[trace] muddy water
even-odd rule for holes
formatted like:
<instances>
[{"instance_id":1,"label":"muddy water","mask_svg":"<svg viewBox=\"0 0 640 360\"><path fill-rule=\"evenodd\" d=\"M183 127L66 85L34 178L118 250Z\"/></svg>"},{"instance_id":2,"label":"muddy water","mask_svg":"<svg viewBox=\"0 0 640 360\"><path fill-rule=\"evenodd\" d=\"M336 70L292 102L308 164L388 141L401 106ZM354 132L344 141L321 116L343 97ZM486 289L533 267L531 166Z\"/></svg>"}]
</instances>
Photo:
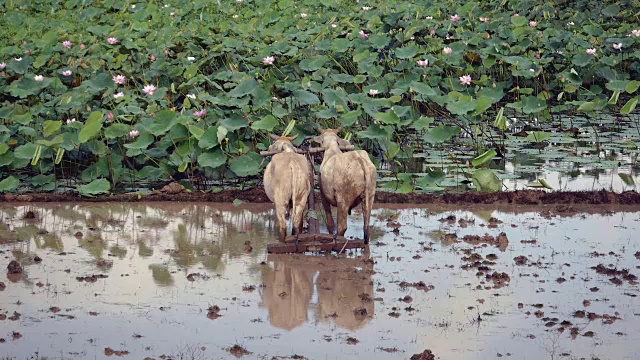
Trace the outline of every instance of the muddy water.
<instances>
[{"instance_id":1,"label":"muddy water","mask_svg":"<svg viewBox=\"0 0 640 360\"><path fill-rule=\"evenodd\" d=\"M244 358L288 358L298 354L310 359L405 359L428 348L441 359L485 359L500 356L516 359L598 358L603 359L637 359L640 323L639 290L634 275L640 274L637 236L640 225L640 213L629 210L612 213L574 213L565 208L508 208L500 210L376 209L371 249L339 256L266 256L266 244L275 241L273 211L267 207L170 204L157 204L0 206L0 280L7 286L0 294L0 315L1 355L23 359L36 354L53 358L105 358L114 351L128 351L127 358L159 358L163 355L186 359L216 359L233 357L227 350L237 344L250 352ZM361 232L361 217L354 213L347 236L358 236ZM21 274L8 274L7 265L16 258L24 268ZM507 236L496 240L462 238L466 235L495 236L502 232ZM592 266L616 267L618 273L599 274Z\"/></svg>"}]
</instances>

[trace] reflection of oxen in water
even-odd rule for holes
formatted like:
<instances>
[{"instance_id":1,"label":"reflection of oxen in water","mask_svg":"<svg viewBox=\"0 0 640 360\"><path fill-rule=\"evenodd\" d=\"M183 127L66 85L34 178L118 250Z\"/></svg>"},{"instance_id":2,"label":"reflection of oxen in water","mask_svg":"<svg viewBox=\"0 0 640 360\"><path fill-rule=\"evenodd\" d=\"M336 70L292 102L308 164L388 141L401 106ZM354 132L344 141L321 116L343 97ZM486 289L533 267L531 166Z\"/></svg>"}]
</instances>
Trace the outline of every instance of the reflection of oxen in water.
<instances>
[{"instance_id":1,"label":"reflection of oxen in water","mask_svg":"<svg viewBox=\"0 0 640 360\"><path fill-rule=\"evenodd\" d=\"M374 313L372 271L373 265L362 258L352 259L337 259L321 256L315 257L300 255L270 255L268 261L274 265L263 272L263 280L265 287L261 293L263 306L267 308L271 325L283 329L290 330L301 325L308 320L308 310L315 289L317 293L317 302L314 313L316 322L328 322L333 320L337 326L353 331L364 327ZM314 285L314 276L318 274Z\"/></svg>"}]
</instances>

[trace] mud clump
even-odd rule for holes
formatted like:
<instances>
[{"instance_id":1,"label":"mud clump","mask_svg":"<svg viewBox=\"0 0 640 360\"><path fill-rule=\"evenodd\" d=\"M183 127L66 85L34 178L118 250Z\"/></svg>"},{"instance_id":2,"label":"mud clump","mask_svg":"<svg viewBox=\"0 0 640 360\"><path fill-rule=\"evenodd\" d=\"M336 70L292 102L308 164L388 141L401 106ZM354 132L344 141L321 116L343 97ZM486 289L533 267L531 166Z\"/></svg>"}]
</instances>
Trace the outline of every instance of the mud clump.
<instances>
[{"instance_id":1,"label":"mud clump","mask_svg":"<svg viewBox=\"0 0 640 360\"><path fill-rule=\"evenodd\" d=\"M243 250L246 253L251 253L253 250L253 248L250 241L247 241L244 243Z\"/></svg>"},{"instance_id":2,"label":"mud clump","mask_svg":"<svg viewBox=\"0 0 640 360\"><path fill-rule=\"evenodd\" d=\"M18 332L14 331L13 330L12 335L13 340L16 340L22 338L22 334Z\"/></svg>"},{"instance_id":3,"label":"mud clump","mask_svg":"<svg viewBox=\"0 0 640 360\"><path fill-rule=\"evenodd\" d=\"M521 240L520 242L523 244L537 244L537 240L533 239L535 240Z\"/></svg>"},{"instance_id":4,"label":"mud clump","mask_svg":"<svg viewBox=\"0 0 640 360\"><path fill-rule=\"evenodd\" d=\"M129 352L125 350L113 350L112 348L108 347L107 346L104 350L104 352L105 356L109 356L109 357L114 355L120 357L124 356L129 354Z\"/></svg>"},{"instance_id":5,"label":"mud clump","mask_svg":"<svg viewBox=\"0 0 640 360\"><path fill-rule=\"evenodd\" d=\"M370 295L366 293L362 293L358 295L358 296L362 302L366 302L365 303L373 301Z\"/></svg>"},{"instance_id":6,"label":"mud clump","mask_svg":"<svg viewBox=\"0 0 640 360\"><path fill-rule=\"evenodd\" d=\"M506 286L510 282L510 278L509 275L504 272L501 273L495 272L494 273L485 275L486 280L494 283L494 288L500 288Z\"/></svg>"},{"instance_id":7,"label":"mud clump","mask_svg":"<svg viewBox=\"0 0 640 360\"><path fill-rule=\"evenodd\" d=\"M108 275L100 274L94 274L92 275L91 275L76 277L76 280L80 282L94 283L99 279L103 279L108 277Z\"/></svg>"},{"instance_id":8,"label":"mud clump","mask_svg":"<svg viewBox=\"0 0 640 360\"><path fill-rule=\"evenodd\" d=\"M23 272L23 268L22 267L16 260L12 260L7 266L8 274L20 274Z\"/></svg>"},{"instance_id":9,"label":"mud clump","mask_svg":"<svg viewBox=\"0 0 640 360\"><path fill-rule=\"evenodd\" d=\"M472 245L476 245L485 244L498 247L501 252L505 251L508 245L508 239L505 233L502 232L496 237L486 234L482 237L477 235L466 235L463 237L463 241Z\"/></svg>"},{"instance_id":10,"label":"mud clump","mask_svg":"<svg viewBox=\"0 0 640 360\"><path fill-rule=\"evenodd\" d=\"M442 218L438 220L439 222L443 223L445 222L452 225L453 223L454 225L457 219L455 215L450 215L445 218Z\"/></svg>"},{"instance_id":11,"label":"mud clump","mask_svg":"<svg viewBox=\"0 0 640 360\"><path fill-rule=\"evenodd\" d=\"M78 239L82 239L83 237L83 233L81 231L77 231L74 235L74 237Z\"/></svg>"},{"instance_id":12,"label":"mud clump","mask_svg":"<svg viewBox=\"0 0 640 360\"><path fill-rule=\"evenodd\" d=\"M251 354L251 353L241 346L237 344L227 349L227 351L236 357L240 357Z\"/></svg>"},{"instance_id":13,"label":"mud clump","mask_svg":"<svg viewBox=\"0 0 640 360\"><path fill-rule=\"evenodd\" d=\"M406 295L405 297L399 299L399 301L402 301L406 303L410 303L414 300L413 299L410 295Z\"/></svg>"},{"instance_id":14,"label":"mud clump","mask_svg":"<svg viewBox=\"0 0 640 360\"><path fill-rule=\"evenodd\" d=\"M36 219L36 213L34 211L28 210L30 211L25 212L23 216L23 219L28 220Z\"/></svg>"},{"instance_id":15,"label":"mud clump","mask_svg":"<svg viewBox=\"0 0 640 360\"><path fill-rule=\"evenodd\" d=\"M525 265L528 260L526 256L521 255L514 258L515 263L518 265Z\"/></svg>"},{"instance_id":16,"label":"mud clump","mask_svg":"<svg viewBox=\"0 0 640 360\"><path fill-rule=\"evenodd\" d=\"M158 192L168 194L179 194L185 191L186 190L184 186L176 182L172 182L155 191Z\"/></svg>"},{"instance_id":17,"label":"mud clump","mask_svg":"<svg viewBox=\"0 0 640 360\"><path fill-rule=\"evenodd\" d=\"M108 269L113 267L113 261L109 261L104 259L98 259L96 262L96 266L101 269Z\"/></svg>"},{"instance_id":18,"label":"mud clump","mask_svg":"<svg viewBox=\"0 0 640 360\"><path fill-rule=\"evenodd\" d=\"M60 308L55 306L51 307L49 309L50 312L55 313L56 313L60 312Z\"/></svg>"},{"instance_id":19,"label":"mud clump","mask_svg":"<svg viewBox=\"0 0 640 360\"><path fill-rule=\"evenodd\" d=\"M403 281L398 285L402 288L413 287L418 290L421 290L426 292L434 289L435 287L432 285L427 285L422 281L417 282L413 283L409 283L405 281Z\"/></svg>"},{"instance_id":20,"label":"mud clump","mask_svg":"<svg viewBox=\"0 0 640 360\"><path fill-rule=\"evenodd\" d=\"M603 265L604 264L600 264L594 267L590 267L593 269L599 274L605 275L611 277L610 281L617 285L621 285L623 281L619 279L619 277L633 284L639 279L636 275L630 273L628 269L624 269L620 270L614 267L610 268Z\"/></svg>"},{"instance_id":21,"label":"mud clump","mask_svg":"<svg viewBox=\"0 0 640 360\"><path fill-rule=\"evenodd\" d=\"M639 251L634 254L634 255L636 259L640 260L640 251Z\"/></svg>"},{"instance_id":22,"label":"mud clump","mask_svg":"<svg viewBox=\"0 0 640 360\"><path fill-rule=\"evenodd\" d=\"M218 313L222 310L216 305L213 305L208 308L207 318L214 320L222 316Z\"/></svg>"},{"instance_id":23,"label":"mud clump","mask_svg":"<svg viewBox=\"0 0 640 360\"><path fill-rule=\"evenodd\" d=\"M0 281L0 291L4 291L6 288L6 287L5 283Z\"/></svg>"},{"instance_id":24,"label":"mud clump","mask_svg":"<svg viewBox=\"0 0 640 360\"><path fill-rule=\"evenodd\" d=\"M42 262L42 258L40 258L40 257L36 255L33 259L33 260L35 263L39 263Z\"/></svg>"},{"instance_id":25,"label":"mud clump","mask_svg":"<svg viewBox=\"0 0 640 360\"><path fill-rule=\"evenodd\" d=\"M433 354L431 350L427 349L428 350L425 350L421 353L412 355L410 359L411 360L434 360L436 359L434 354Z\"/></svg>"},{"instance_id":26,"label":"mud clump","mask_svg":"<svg viewBox=\"0 0 640 360\"><path fill-rule=\"evenodd\" d=\"M346 339L346 343L350 345L357 345L355 344L359 343L359 339L358 341L357 339L353 337L349 337Z\"/></svg>"},{"instance_id":27,"label":"mud clump","mask_svg":"<svg viewBox=\"0 0 640 360\"><path fill-rule=\"evenodd\" d=\"M368 315L366 308L355 308L353 312L356 319L361 320L365 319Z\"/></svg>"},{"instance_id":28,"label":"mud clump","mask_svg":"<svg viewBox=\"0 0 640 360\"><path fill-rule=\"evenodd\" d=\"M488 228L497 228L498 225L503 223L502 221L494 217L491 217L489 220Z\"/></svg>"}]
</instances>

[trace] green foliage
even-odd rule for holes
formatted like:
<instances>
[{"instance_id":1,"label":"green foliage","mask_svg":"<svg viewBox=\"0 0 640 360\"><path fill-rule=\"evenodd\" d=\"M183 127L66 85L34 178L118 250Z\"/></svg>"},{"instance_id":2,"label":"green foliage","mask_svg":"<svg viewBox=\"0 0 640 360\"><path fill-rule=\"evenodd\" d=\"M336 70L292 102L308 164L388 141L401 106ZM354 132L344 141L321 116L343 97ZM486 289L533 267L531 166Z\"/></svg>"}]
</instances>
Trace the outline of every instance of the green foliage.
<instances>
[{"instance_id":1,"label":"green foliage","mask_svg":"<svg viewBox=\"0 0 640 360\"><path fill-rule=\"evenodd\" d=\"M260 172L258 152L268 147L267 133L313 135L315 125L348 127L353 143L393 162L414 151L405 145L409 137L433 150L463 131L477 138L490 125L505 133L509 116L549 119L551 111L574 110L592 115L603 110L631 114L637 107L640 72L639 37L627 36L637 26L633 8L609 1L574 0L569 8L559 9L556 2L544 1L523 10L523 2L434 2L429 4L406 2L365 11L356 2L322 2L305 0L293 6L287 2L167 2L168 8L150 1L134 7L120 2L31 2L3 8L3 31L0 35L0 63L6 64L0 77L0 169L10 190L29 185L44 188L55 182L55 178L30 183L36 175L69 174L55 167L73 167L78 183L109 179L110 185L80 185L77 190L91 196L95 187L102 192L132 180L168 181L175 173L236 178L254 176ZM429 176L405 181L402 189L426 188L437 184ZM550 133L530 133L526 140L539 143L550 139ZM481 166L492 157L490 151L474 159L474 166ZM458 11L462 20L452 23L448 17ZM471 75L471 85L462 84L460 76ZM116 75L123 75L123 85L113 82ZM300 8L311 15L301 20ZM64 39L71 42L69 49L61 45Z\"/></svg>"}]
</instances>

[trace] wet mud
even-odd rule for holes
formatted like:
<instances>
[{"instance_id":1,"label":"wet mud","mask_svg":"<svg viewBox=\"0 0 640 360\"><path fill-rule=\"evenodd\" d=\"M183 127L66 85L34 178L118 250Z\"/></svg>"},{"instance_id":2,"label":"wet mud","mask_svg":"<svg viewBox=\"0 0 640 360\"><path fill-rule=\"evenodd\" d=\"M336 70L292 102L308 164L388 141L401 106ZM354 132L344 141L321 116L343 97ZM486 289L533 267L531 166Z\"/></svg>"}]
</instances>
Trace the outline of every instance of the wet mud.
<instances>
[{"instance_id":1,"label":"wet mud","mask_svg":"<svg viewBox=\"0 0 640 360\"><path fill-rule=\"evenodd\" d=\"M465 192L457 193L449 192L433 194L414 193L402 194L377 190L375 198L375 202L379 204L512 204L531 205L560 204L570 205L583 204L601 205L605 204L626 205L640 205L640 193L635 191L613 192L604 190L596 191L567 191L551 192L539 190L521 190L490 193L476 192ZM221 191L205 193L201 192L173 191L161 191L157 190L149 193L125 193L87 198L74 193L56 193L0 194L0 202L148 202L165 201L230 203L238 200L254 203L271 203L262 187L258 186L242 190L236 189L225 189ZM316 190L315 195L316 203L320 203L320 195ZM572 209L567 207L567 212Z\"/></svg>"}]
</instances>

